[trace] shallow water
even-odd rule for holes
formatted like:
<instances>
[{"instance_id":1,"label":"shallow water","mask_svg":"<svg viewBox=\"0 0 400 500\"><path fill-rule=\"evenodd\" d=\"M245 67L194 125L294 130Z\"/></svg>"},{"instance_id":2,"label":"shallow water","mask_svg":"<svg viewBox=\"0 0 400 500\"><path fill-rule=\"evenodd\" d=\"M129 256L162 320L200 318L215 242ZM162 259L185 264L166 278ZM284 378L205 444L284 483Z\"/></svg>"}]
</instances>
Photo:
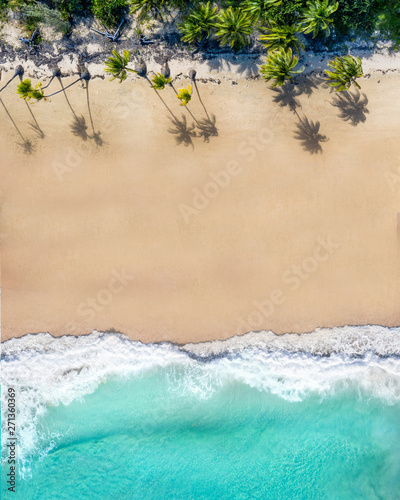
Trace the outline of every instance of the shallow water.
<instances>
[{"instance_id":1,"label":"shallow water","mask_svg":"<svg viewBox=\"0 0 400 500\"><path fill-rule=\"evenodd\" d=\"M114 334L104 335L96 333L86 337L53 339L45 334L5 342L2 365L2 458L6 458L4 416L5 388L13 386L17 394L18 472L16 494L7 493L6 477L7 463L2 465L2 498L35 499L109 499L253 499L398 499L400 489L400 330L376 326L318 331L306 336L288 335L278 338L270 333L243 336L226 342L182 347L171 345L144 345Z\"/></svg>"}]
</instances>

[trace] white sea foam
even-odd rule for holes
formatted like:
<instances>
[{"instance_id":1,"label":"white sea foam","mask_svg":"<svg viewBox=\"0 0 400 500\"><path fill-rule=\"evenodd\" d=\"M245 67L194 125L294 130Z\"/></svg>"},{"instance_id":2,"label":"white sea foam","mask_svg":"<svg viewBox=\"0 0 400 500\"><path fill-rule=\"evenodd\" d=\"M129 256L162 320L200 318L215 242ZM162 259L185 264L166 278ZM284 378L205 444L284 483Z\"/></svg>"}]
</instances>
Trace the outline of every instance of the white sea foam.
<instances>
[{"instance_id":1,"label":"white sea foam","mask_svg":"<svg viewBox=\"0 0 400 500\"><path fill-rule=\"evenodd\" d=\"M49 407L61 404L66 405L91 393L103 382L118 377L134 377L158 370L163 370L169 382L170 393L199 399L210 398L226 384L237 383L271 393L290 401L300 401L313 393L324 399L347 387L354 389L362 396L379 398L389 404L400 402L400 328L388 328L376 326L323 329L305 335L289 334L277 336L271 332L254 332L227 340L180 346L172 344L144 344L132 341L120 334L95 332L87 336L54 338L48 334L27 335L19 339L11 339L3 344L1 379L2 389L2 432L5 432L5 416L7 387L13 387L17 395L19 457L25 466L33 455L43 457L57 442L57 436L53 436L49 445L49 436L40 436L37 430L39 418L44 415ZM28 468L21 467L21 471L27 473Z\"/></svg>"}]
</instances>

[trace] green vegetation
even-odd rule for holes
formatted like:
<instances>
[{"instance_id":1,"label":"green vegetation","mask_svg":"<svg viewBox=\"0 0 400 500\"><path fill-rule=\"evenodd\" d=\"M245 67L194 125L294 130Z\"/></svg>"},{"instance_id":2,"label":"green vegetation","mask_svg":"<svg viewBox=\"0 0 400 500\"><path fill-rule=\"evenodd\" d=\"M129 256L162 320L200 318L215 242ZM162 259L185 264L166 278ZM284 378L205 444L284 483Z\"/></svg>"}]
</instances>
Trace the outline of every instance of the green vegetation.
<instances>
[{"instance_id":1,"label":"green vegetation","mask_svg":"<svg viewBox=\"0 0 400 500\"><path fill-rule=\"evenodd\" d=\"M113 50L112 52L113 56L108 57L107 61L105 63L105 72L112 75L111 81L117 78L120 80L120 83L127 78L127 72L134 72L134 70L128 67L128 63L130 62L131 56L130 52L128 50L124 50L121 56L117 51Z\"/></svg>"},{"instance_id":2,"label":"green vegetation","mask_svg":"<svg viewBox=\"0 0 400 500\"><path fill-rule=\"evenodd\" d=\"M153 82L152 88L156 90L162 90L166 87L165 86L171 83L172 79L171 77L166 78L165 74L159 73L157 73L157 74L153 76L152 82Z\"/></svg>"},{"instance_id":3,"label":"green vegetation","mask_svg":"<svg viewBox=\"0 0 400 500\"><path fill-rule=\"evenodd\" d=\"M294 56L293 55L291 47L286 50L284 48L280 48L269 53L264 64L261 66L260 71L262 77L267 81L273 80L271 87L282 86L287 81L293 81L293 76L301 73L304 71L304 67L295 69L299 61L298 57Z\"/></svg>"},{"instance_id":4,"label":"green vegetation","mask_svg":"<svg viewBox=\"0 0 400 500\"><path fill-rule=\"evenodd\" d=\"M265 33L260 36L260 39L263 43L265 47L272 51L273 50L281 48L294 50L299 55L301 49L305 49L303 43L299 40L298 35L300 29L299 25L278 25L275 21L271 21L267 28L262 28Z\"/></svg>"},{"instance_id":5,"label":"green vegetation","mask_svg":"<svg viewBox=\"0 0 400 500\"><path fill-rule=\"evenodd\" d=\"M43 91L41 87L41 83L39 83L33 88L30 79L24 79L17 87L17 91L18 95L26 101L28 101L32 98L36 100L40 100L44 98Z\"/></svg>"},{"instance_id":6,"label":"green vegetation","mask_svg":"<svg viewBox=\"0 0 400 500\"><path fill-rule=\"evenodd\" d=\"M189 84L187 89L185 88L179 89L179 90L176 97L181 101L180 104L182 106L186 106L190 101L192 97L192 88Z\"/></svg>"},{"instance_id":7,"label":"green vegetation","mask_svg":"<svg viewBox=\"0 0 400 500\"><path fill-rule=\"evenodd\" d=\"M328 0L313 0L308 3L306 8L303 12L303 17L302 21L303 31L305 34L312 33L314 37L324 31L326 35L330 35L330 26L333 22L333 20L330 16L338 10L339 3L330 4Z\"/></svg>"},{"instance_id":8,"label":"green vegetation","mask_svg":"<svg viewBox=\"0 0 400 500\"><path fill-rule=\"evenodd\" d=\"M350 55L339 57L337 57L333 60L328 62L328 66L335 71L326 70L325 72L328 78L328 85L334 87L334 91L347 91L353 83L357 88L361 88L359 84L356 82L356 78L359 78L363 76L363 72L361 59L358 57L354 57Z\"/></svg>"},{"instance_id":9,"label":"green vegetation","mask_svg":"<svg viewBox=\"0 0 400 500\"><path fill-rule=\"evenodd\" d=\"M126 0L92 0L92 11L95 16L106 26L112 28L116 28L120 22L127 8Z\"/></svg>"},{"instance_id":10,"label":"green vegetation","mask_svg":"<svg viewBox=\"0 0 400 500\"><path fill-rule=\"evenodd\" d=\"M216 36L222 46L228 45L235 51L240 49L249 44L249 36L251 35L253 28L253 23L250 15L244 11L238 8L229 7L226 9L220 11L216 25Z\"/></svg>"},{"instance_id":11,"label":"green vegetation","mask_svg":"<svg viewBox=\"0 0 400 500\"><path fill-rule=\"evenodd\" d=\"M215 22L217 18L217 7L212 5L209 1L206 3L202 3L190 11L183 21L179 28L182 35L182 41L191 43L196 42L201 43L209 38L215 26Z\"/></svg>"}]
</instances>

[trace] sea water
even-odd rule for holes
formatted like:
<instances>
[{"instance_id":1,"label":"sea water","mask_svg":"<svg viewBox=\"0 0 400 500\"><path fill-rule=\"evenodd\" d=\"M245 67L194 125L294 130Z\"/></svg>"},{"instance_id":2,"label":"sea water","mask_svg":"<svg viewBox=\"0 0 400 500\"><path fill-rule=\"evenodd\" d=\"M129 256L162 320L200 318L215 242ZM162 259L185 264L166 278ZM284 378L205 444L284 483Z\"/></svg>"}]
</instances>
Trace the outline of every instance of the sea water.
<instances>
[{"instance_id":1,"label":"sea water","mask_svg":"<svg viewBox=\"0 0 400 500\"><path fill-rule=\"evenodd\" d=\"M87 336L54 338L47 334L30 335L4 342L2 357L2 447L1 498L8 499L219 499L367 499L400 500L400 328L365 326L317 330L310 334L277 336L270 332L252 333L226 341L180 346L167 343L147 345L131 341L122 335L95 332ZM17 414L16 427L17 443L16 494L8 490L7 397L9 387L15 389Z\"/></svg>"}]
</instances>

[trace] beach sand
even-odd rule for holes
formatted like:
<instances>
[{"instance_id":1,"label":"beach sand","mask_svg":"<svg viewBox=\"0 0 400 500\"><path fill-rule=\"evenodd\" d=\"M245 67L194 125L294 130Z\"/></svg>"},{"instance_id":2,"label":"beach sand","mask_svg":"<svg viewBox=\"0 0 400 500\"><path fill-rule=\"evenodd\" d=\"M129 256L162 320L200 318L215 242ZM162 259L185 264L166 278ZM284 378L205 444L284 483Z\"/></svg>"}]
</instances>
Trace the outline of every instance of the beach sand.
<instances>
[{"instance_id":1,"label":"beach sand","mask_svg":"<svg viewBox=\"0 0 400 500\"><path fill-rule=\"evenodd\" d=\"M62 94L30 106L45 137L40 138L25 103L15 95L14 85L0 95L24 138L32 140L33 152L25 154L22 141L0 102L2 340L35 332L48 332L56 336L114 329L141 341L191 342L227 338L237 334L265 329L278 333L311 331L318 327L364 324L400 325L400 235L397 222L400 211L400 125L399 74L377 72L360 81L364 102L342 109L332 105L336 95L319 83L299 87L304 92L296 97L298 116L285 104L289 99L262 81L240 79L236 82L197 83L204 107L195 92L188 111L180 106L170 87L161 92L165 105L143 79L121 83L95 79L89 83L90 101L95 132L101 132L102 146L92 138L73 135L71 128L74 116ZM92 137L84 89L79 84L68 91L69 101L78 119L82 114ZM305 143L298 136L311 132L311 139ZM204 137L204 122L209 117L208 138ZM180 122L177 128L165 103ZM189 83L182 78L175 87Z\"/></svg>"}]
</instances>

